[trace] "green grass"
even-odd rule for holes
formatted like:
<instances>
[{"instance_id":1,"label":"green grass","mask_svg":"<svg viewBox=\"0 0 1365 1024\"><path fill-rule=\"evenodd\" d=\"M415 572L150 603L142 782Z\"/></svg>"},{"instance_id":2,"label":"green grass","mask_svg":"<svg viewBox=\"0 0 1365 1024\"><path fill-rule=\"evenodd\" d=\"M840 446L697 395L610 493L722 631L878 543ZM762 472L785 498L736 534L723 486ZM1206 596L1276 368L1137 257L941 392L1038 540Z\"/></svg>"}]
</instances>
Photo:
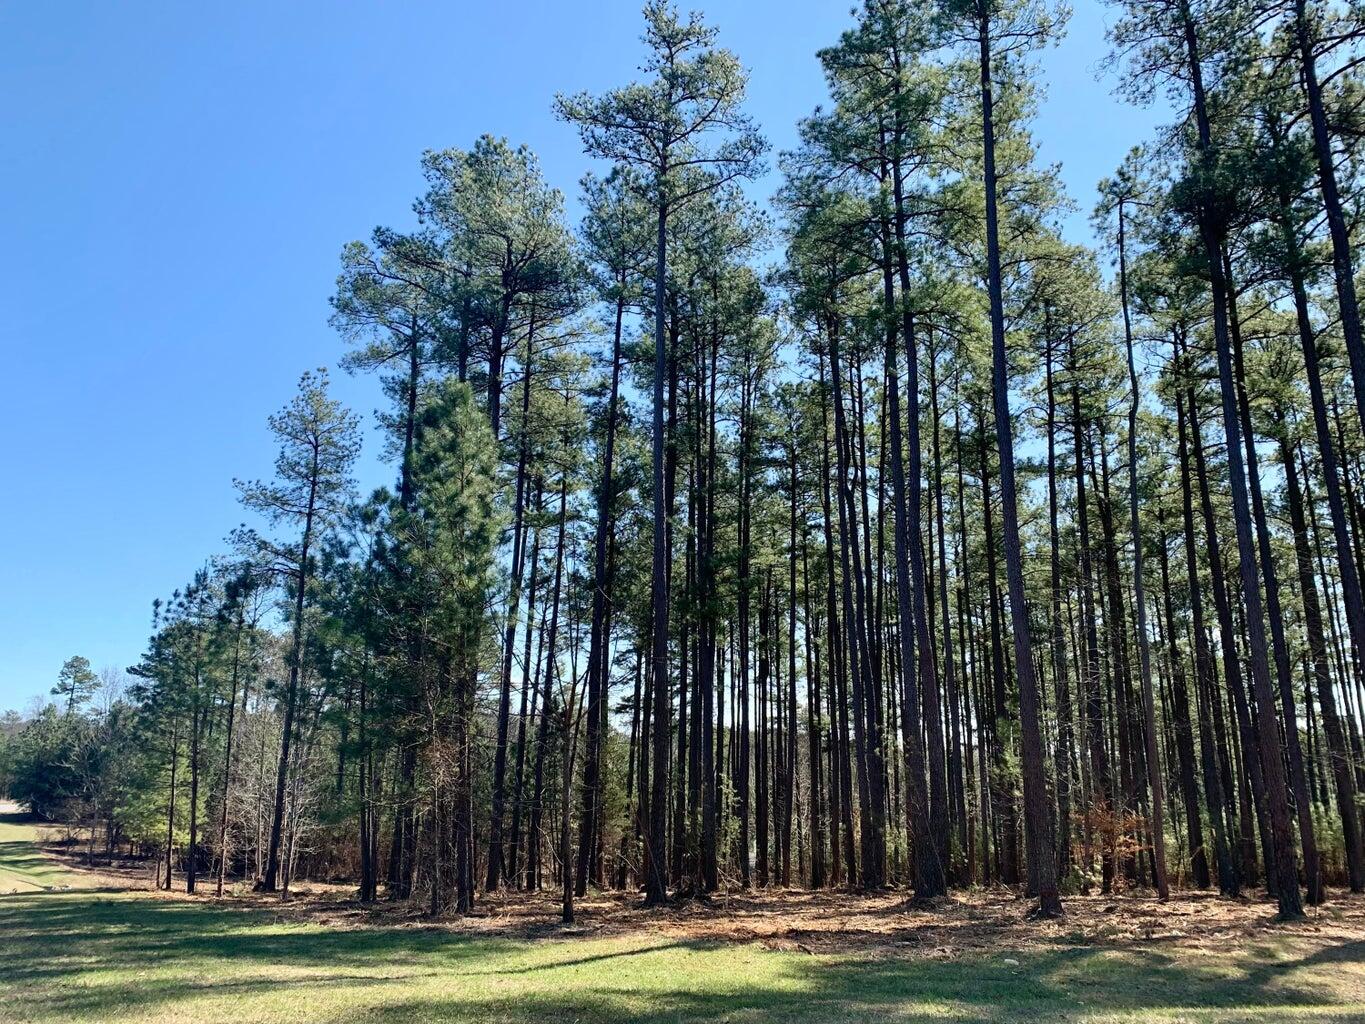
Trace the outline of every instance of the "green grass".
<instances>
[{"instance_id":1,"label":"green grass","mask_svg":"<svg viewBox=\"0 0 1365 1024\"><path fill-rule=\"evenodd\" d=\"M72 882L67 871L42 853L35 845L35 829L20 815L0 815L0 894L40 891Z\"/></svg>"},{"instance_id":2,"label":"green grass","mask_svg":"<svg viewBox=\"0 0 1365 1024\"><path fill-rule=\"evenodd\" d=\"M350 929L289 921L269 913L113 890L30 891L0 897L0 1022L222 1022L302 1021L355 1022L476 1022L728 1021L732 1022L933 1021L1358 1021L1365 1020L1365 942L1308 946L1273 937L1231 950L1071 947L1033 953L1007 951L946 961L828 956L643 934L606 938L559 937L528 941L463 936L439 929L391 926ZM0 846L0 872L45 877L40 852L10 825Z\"/></svg>"}]
</instances>

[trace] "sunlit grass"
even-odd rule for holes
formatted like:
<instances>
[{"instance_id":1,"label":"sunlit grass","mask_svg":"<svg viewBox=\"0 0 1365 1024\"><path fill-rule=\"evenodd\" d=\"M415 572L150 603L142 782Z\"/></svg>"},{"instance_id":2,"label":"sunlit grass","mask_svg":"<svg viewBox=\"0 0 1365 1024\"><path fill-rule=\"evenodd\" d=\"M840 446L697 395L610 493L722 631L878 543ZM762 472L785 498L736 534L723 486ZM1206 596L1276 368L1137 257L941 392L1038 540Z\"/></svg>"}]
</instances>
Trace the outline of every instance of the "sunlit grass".
<instances>
[{"instance_id":1,"label":"sunlit grass","mask_svg":"<svg viewBox=\"0 0 1365 1024\"><path fill-rule=\"evenodd\" d=\"M49 1022L390 1022L455 1021L461 1022L768 1021L1201 1021L1365 1021L1365 943L1307 946L1305 940L1272 936L1228 949L1062 946L1039 952L993 952L932 961L919 956L813 955L714 940L689 940L640 932L614 937L556 937L527 941L461 935L442 929L391 925L351 928L304 923L262 911L159 897L153 893L95 890L37 891L0 896L0 1021ZM0 826L0 876L54 877L30 859L43 856L16 826Z\"/></svg>"},{"instance_id":2,"label":"sunlit grass","mask_svg":"<svg viewBox=\"0 0 1365 1024\"><path fill-rule=\"evenodd\" d=\"M35 844L35 829L17 816L0 815L0 894L40 891L50 887L69 883L68 872L53 860L44 856Z\"/></svg>"}]
</instances>

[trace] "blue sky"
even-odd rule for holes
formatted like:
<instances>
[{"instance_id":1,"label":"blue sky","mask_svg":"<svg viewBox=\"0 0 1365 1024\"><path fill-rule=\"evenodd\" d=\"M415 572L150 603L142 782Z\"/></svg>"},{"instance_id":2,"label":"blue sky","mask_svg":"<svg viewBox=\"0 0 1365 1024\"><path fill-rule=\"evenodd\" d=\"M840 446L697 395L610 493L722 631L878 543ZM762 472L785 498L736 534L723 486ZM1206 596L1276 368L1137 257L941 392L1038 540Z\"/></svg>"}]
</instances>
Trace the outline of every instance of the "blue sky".
<instances>
[{"instance_id":1,"label":"blue sky","mask_svg":"<svg viewBox=\"0 0 1365 1024\"><path fill-rule=\"evenodd\" d=\"M630 79L639 60L639 3L261 2L238 0L230 4L13 3L0 8L0 218L6 243L0 250L0 481L0 709L22 707L49 688L66 656L84 653L97 668L135 663L149 629L150 602L184 582L241 519L231 480L269 474L273 453L264 418L287 400L302 370L335 363L344 346L326 322L340 247L380 223L407 225L422 149L465 146L486 131L534 148L549 179L571 195L586 166L573 131L551 116L554 91L600 90ZM1126 108L1097 76L1108 9L1079 0L1066 40L1042 59L1048 94L1035 127L1042 160L1056 162L1081 212L1068 223L1068 234L1083 242L1095 182L1151 131L1157 114ZM795 143L795 123L825 95L814 53L848 24L848 4L833 0L715 0L706 15L751 70L750 108L776 149ZM374 383L335 374L338 395L367 417L380 401ZM360 468L366 486L388 482L372 436Z\"/></svg>"}]
</instances>

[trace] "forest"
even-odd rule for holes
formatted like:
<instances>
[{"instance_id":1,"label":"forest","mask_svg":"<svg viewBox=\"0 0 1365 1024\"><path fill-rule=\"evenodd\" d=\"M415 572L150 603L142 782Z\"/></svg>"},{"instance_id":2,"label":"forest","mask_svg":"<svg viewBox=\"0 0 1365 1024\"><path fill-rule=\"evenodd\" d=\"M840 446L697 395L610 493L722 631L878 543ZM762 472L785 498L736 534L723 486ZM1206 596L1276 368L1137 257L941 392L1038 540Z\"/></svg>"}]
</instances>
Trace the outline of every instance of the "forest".
<instances>
[{"instance_id":1,"label":"forest","mask_svg":"<svg viewBox=\"0 0 1365 1024\"><path fill-rule=\"evenodd\" d=\"M308 879L345 884L360 905L396 904L417 917L457 921L510 894L536 894L566 924L596 892L628 893L651 914L725 893L771 890L894 892L928 912L983 886L1013 893L1020 918L1058 919L1073 899L1198 893L1262 902L1284 923L1365 891L1365 353L1354 250L1365 193L1365 10L1352 0L1110 0L1108 58L1096 86L1174 113L1086 196L1070 196L1034 152L1040 54L1065 32L1068 11L1054 0L863 0L817 58L826 79L791 151L774 152L746 108L746 66L706 17L653 0L644 6L638 77L609 91L544 97L582 141L581 181L547 181L532 150L495 133L424 154L411 218L343 245L331 305L339 373L378 377L389 486L363 494L355 480L364 416L337 401L327 369L309 370L267 425L279 451L273 466L231 465L241 508L224 508L225 543L151 604L150 635L138 663L101 678L80 655L65 663L46 707L0 720L0 789L43 820L62 823L90 864L135 859L163 890L282 899ZM1062 218L1093 207L1094 248L1063 240ZM775 169L781 188L761 197L752 182ZM570 223L565 189L586 212Z\"/></svg>"}]
</instances>

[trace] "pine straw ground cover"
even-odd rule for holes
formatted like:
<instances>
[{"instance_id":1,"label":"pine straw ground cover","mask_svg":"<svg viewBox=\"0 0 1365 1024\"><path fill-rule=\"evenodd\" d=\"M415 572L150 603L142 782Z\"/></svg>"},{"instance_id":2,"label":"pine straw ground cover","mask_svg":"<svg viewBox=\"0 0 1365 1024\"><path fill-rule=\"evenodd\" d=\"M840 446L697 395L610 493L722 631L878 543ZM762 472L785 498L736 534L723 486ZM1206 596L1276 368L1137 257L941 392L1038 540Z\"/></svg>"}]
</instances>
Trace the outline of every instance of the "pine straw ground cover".
<instances>
[{"instance_id":1,"label":"pine straw ground cover","mask_svg":"<svg viewBox=\"0 0 1365 1024\"><path fill-rule=\"evenodd\" d=\"M485 900L478 915L436 926L391 908L363 909L333 886L310 886L286 903L241 892L223 900L152 893L139 873L88 874L39 846L33 827L0 822L0 1021L234 1022L295 1021L363 1022L846 1021L1365 1021L1365 900L1334 892L1331 904L1295 925L1275 925L1270 904L1184 894L1164 905L1139 896L1071 898L1062 922L1025 922L1023 904L1004 893L982 892L954 897L931 909L911 909L900 893L862 897L789 891L723 897L645 913L634 899L607 895L581 901L579 925L562 929L551 897ZM5 881L22 871L42 887L11 890Z\"/></svg>"}]
</instances>

